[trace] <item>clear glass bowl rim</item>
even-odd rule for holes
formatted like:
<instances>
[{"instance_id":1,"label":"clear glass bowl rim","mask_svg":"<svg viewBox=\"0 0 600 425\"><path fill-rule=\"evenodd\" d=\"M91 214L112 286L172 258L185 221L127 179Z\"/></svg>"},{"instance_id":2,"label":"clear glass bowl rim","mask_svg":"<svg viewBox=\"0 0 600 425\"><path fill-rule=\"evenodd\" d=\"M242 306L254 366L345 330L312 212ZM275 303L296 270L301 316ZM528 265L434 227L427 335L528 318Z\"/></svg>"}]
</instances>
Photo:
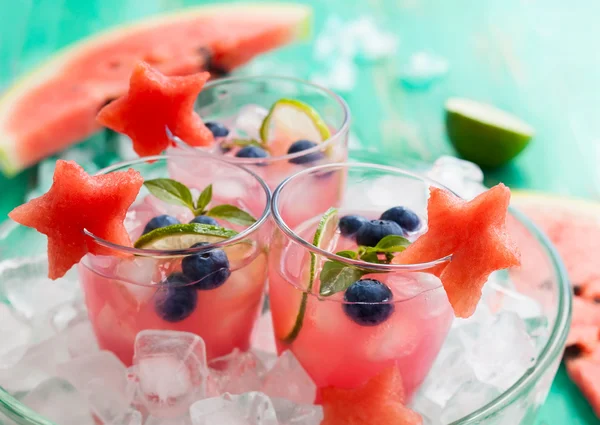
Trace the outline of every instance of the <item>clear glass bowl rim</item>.
<instances>
[{"instance_id":1,"label":"clear glass bowl rim","mask_svg":"<svg viewBox=\"0 0 600 425\"><path fill-rule=\"evenodd\" d=\"M558 305L555 322L547 343L541 352L534 366L522 376L507 390L490 402L468 415L448 425L476 425L486 418L501 414L503 409L509 406L533 387L543 376L553 362L562 354L569 329L571 319L572 297L570 283L563 263L554 247L545 234L522 213L511 207L510 212L535 238L547 253L551 260L558 286ZM25 425L58 425L46 419L28 407L21 403L0 386L0 411L18 423Z\"/></svg>"}]
</instances>

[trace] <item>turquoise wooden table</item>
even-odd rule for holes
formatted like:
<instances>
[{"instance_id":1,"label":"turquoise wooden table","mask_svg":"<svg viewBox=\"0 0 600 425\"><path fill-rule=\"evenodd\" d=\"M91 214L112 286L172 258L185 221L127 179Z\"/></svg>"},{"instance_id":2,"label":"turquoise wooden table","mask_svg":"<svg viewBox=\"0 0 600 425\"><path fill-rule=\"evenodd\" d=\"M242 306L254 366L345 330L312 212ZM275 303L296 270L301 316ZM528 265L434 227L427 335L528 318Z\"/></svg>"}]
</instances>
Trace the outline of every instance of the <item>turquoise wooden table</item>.
<instances>
[{"instance_id":1,"label":"turquoise wooden table","mask_svg":"<svg viewBox=\"0 0 600 425\"><path fill-rule=\"evenodd\" d=\"M384 157L401 163L410 160L431 161L440 155L453 152L444 135L443 104L448 97L457 95L489 102L515 113L535 127L536 137L526 151L509 166L485 173L488 184L503 181L512 187L536 189L591 198L600 198L600 122L597 118L600 101L600 56L598 52L600 3L587 0L453 0L365 0L359 3L340 0L307 0L315 9L315 35L337 23L354 21L360 17L371 17L379 28L394 35L398 42L396 54L378 62L355 61L356 65L327 76L327 70L340 58L315 55L313 43L292 47L260 59L242 72L262 72L271 69L305 78L348 79L347 87L338 87L354 113L353 133L358 137L358 146L369 161L379 161ZM115 24L201 2L185 0L3 0L0 15L0 88L7 85L18 75L34 66L57 49L84 36ZM562 368L537 422L541 425L588 425L599 423ZM449 71L438 81L425 87L407 87L397 78L414 53L425 52L447 61ZM28 170L10 181L0 177L0 218L22 200L25 192L35 179L35 170Z\"/></svg>"}]
</instances>

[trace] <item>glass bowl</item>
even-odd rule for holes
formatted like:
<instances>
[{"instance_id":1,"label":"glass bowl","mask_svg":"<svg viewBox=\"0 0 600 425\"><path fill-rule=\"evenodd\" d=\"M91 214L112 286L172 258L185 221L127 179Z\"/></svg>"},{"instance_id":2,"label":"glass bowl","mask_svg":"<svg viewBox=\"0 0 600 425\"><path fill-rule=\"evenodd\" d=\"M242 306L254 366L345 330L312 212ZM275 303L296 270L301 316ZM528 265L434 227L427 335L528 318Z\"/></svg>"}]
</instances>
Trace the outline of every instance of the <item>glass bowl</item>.
<instances>
[{"instance_id":1,"label":"glass bowl","mask_svg":"<svg viewBox=\"0 0 600 425\"><path fill-rule=\"evenodd\" d=\"M532 424L547 395L560 362L570 323L571 303L571 290L565 269L554 248L544 234L519 211L511 210L509 228L522 248L523 266L519 271L510 272L520 291L533 298L541 304L545 318L547 332L544 337L545 343L540 346L536 362L507 390L485 405L450 425L470 425L479 424L502 425ZM0 228L0 303L8 304L11 297L7 295L7 284L15 279L13 274L20 262L28 262L27 258L43 258L45 246L44 239L31 230L5 221ZM9 392L5 382L0 382L0 420L10 424L2 415L19 424L26 425L58 425L40 415L18 400L26 393L11 388ZM29 267L18 283L24 288L21 294L27 294L27 286L42 283L50 286L51 282L37 282L47 273L44 266ZM27 322L31 318L19 317L22 322ZM0 380L2 372L0 363Z\"/></svg>"}]
</instances>

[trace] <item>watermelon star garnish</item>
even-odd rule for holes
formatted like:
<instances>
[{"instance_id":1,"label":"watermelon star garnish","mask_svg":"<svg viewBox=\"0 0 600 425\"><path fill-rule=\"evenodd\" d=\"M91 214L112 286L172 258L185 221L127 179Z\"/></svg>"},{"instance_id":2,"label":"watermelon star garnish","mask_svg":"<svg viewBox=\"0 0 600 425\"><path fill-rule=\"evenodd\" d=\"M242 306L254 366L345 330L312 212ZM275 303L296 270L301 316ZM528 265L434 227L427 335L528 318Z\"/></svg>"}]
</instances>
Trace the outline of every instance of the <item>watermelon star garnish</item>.
<instances>
[{"instance_id":1,"label":"watermelon star garnish","mask_svg":"<svg viewBox=\"0 0 600 425\"><path fill-rule=\"evenodd\" d=\"M465 201L446 190L431 187L428 205L428 231L420 237L404 251L396 256L393 262L397 264L412 264L428 262L452 255L452 261L434 269L439 276L457 317L468 317L472 315L481 297L481 289L493 271L520 265L520 256L517 248L511 239L506 229L506 222L508 207L510 200L510 191L504 184L499 184L469 201Z\"/></svg>"},{"instance_id":2,"label":"watermelon star garnish","mask_svg":"<svg viewBox=\"0 0 600 425\"><path fill-rule=\"evenodd\" d=\"M166 132L167 128L174 134L192 146L207 146L214 142L213 134L204 124L201 118L194 110L194 104L198 95L211 74L204 72L183 76L167 77L146 63L140 62L135 68L130 78L130 85L128 93L110 103L100 110L97 117L99 123L115 131L128 135L133 140L133 148L139 156L157 155L164 151L171 143Z\"/></svg>"},{"instance_id":3,"label":"watermelon star garnish","mask_svg":"<svg viewBox=\"0 0 600 425\"><path fill-rule=\"evenodd\" d=\"M47 193L16 208L9 213L9 217L24 226L31 227L48 236L49 278L56 279L61 277L88 252L102 254L103 248L85 235L84 229L105 240L120 245L131 246L131 242L124 225L124 220L128 209L136 198L143 183L140 173L132 169L95 176L90 176L76 162L59 160L56 164L52 186Z\"/></svg>"},{"instance_id":4,"label":"watermelon star garnish","mask_svg":"<svg viewBox=\"0 0 600 425\"><path fill-rule=\"evenodd\" d=\"M404 392L402 379L397 367L389 367L372 378L361 387L353 389L345 389L330 387L321 390L324 419L320 425L422 425L422 419L419 414L411 410L404 405Z\"/></svg>"}]
</instances>

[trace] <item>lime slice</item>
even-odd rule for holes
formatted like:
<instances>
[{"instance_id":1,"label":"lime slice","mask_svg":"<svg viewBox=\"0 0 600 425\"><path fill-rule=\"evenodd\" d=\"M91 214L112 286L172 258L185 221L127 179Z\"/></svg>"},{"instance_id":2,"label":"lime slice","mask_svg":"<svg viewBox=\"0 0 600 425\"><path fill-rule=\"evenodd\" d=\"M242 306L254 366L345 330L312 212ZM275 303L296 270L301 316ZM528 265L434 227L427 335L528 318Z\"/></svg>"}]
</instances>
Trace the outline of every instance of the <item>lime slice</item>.
<instances>
[{"instance_id":1,"label":"lime slice","mask_svg":"<svg viewBox=\"0 0 600 425\"><path fill-rule=\"evenodd\" d=\"M339 220L336 208L329 208L324 214L318 224L313 240L313 245L319 248L327 250L331 249L334 242ZM283 340L288 344L292 343L296 338L301 330L306 310L308 294L312 289L318 265L319 259L315 253L310 253L311 258L310 263L309 279L306 291L302 293L302 297L294 325L292 329L287 336Z\"/></svg>"},{"instance_id":2,"label":"lime slice","mask_svg":"<svg viewBox=\"0 0 600 425\"><path fill-rule=\"evenodd\" d=\"M134 247L141 249L172 250L180 250L189 248L193 245L200 242L215 243L231 238L237 235L235 231L216 226L194 223L189 224L176 224L156 229L142 236L135 242Z\"/></svg>"},{"instance_id":3,"label":"lime slice","mask_svg":"<svg viewBox=\"0 0 600 425\"><path fill-rule=\"evenodd\" d=\"M491 105L477 102L472 100L461 98L450 98L446 104L446 126L449 139L462 157L481 166L490 168L504 165L519 154L527 145L534 133L533 128L523 121L516 117Z\"/></svg>"},{"instance_id":4,"label":"lime slice","mask_svg":"<svg viewBox=\"0 0 600 425\"><path fill-rule=\"evenodd\" d=\"M297 140L304 139L312 141L316 143L320 143L328 139L331 135L328 127L317 111L307 104L297 100L284 98L274 103L265 119L264 119L260 129L260 134L263 144L268 145L273 138L271 134L284 134L291 139Z\"/></svg>"}]
</instances>

